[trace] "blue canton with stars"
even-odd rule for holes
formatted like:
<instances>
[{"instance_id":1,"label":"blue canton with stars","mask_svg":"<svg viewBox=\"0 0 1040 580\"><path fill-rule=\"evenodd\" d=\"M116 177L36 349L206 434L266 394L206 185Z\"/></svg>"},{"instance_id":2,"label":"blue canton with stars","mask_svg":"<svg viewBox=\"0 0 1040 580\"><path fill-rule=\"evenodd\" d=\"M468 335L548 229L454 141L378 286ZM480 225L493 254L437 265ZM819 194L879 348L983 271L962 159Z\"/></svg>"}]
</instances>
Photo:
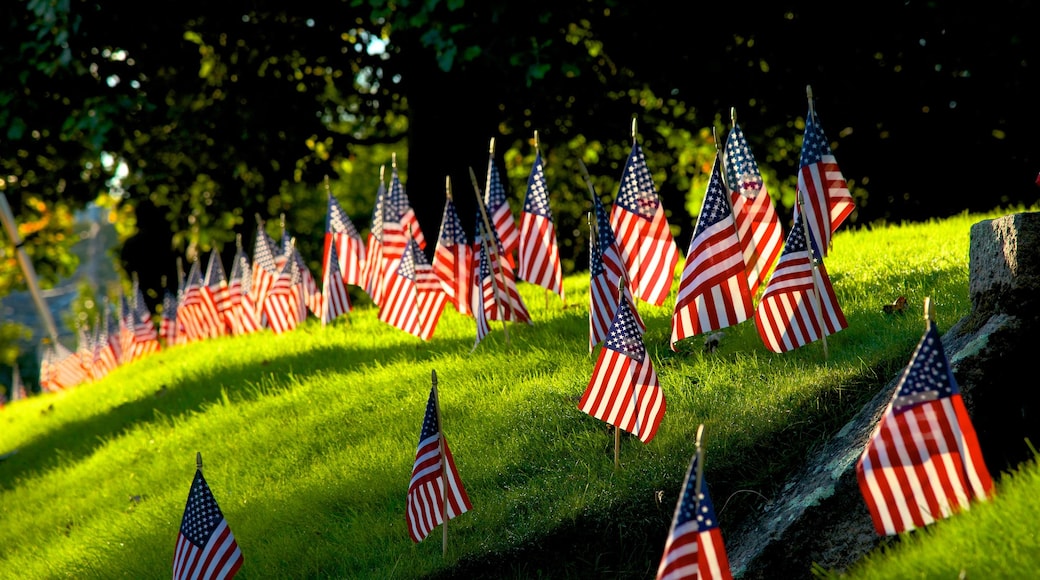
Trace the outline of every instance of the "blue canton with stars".
<instances>
[{"instance_id":1,"label":"blue canton with stars","mask_svg":"<svg viewBox=\"0 0 1040 580\"><path fill-rule=\"evenodd\" d=\"M439 437L439 424L437 419L436 406L436 396L431 388L421 431L419 440L420 446L425 441L433 437Z\"/></svg>"},{"instance_id":2,"label":"blue canton with stars","mask_svg":"<svg viewBox=\"0 0 1040 580\"><path fill-rule=\"evenodd\" d=\"M903 411L917 404L960 393L945 354L935 322L929 320L928 329L918 346L913 358L902 377L897 395L893 403L893 411Z\"/></svg>"},{"instance_id":3,"label":"blue canton with stars","mask_svg":"<svg viewBox=\"0 0 1040 580\"><path fill-rule=\"evenodd\" d=\"M540 151L536 156L528 182L527 195L524 202L523 211L527 213L538 215L552 221L552 217L549 205L548 194Z\"/></svg>"},{"instance_id":4,"label":"blue canton with stars","mask_svg":"<svg viewBox=\"0 0 1040 580\"><path fill-rule=\"evenodd\" d=\"M386 188L384 183L380 182L376 195L373 211L370 222L370 231L372 236L376 239L381 241L383 232L383 207L386 202Z\"/></svg>"},{"instance_id":5,"label":"blue canton with stars","mask_svg":"<svg viewBox=\"0 0 1040 580\"><path fill-rule=\"evenodd\" d=\"M696 521L697 531L702 532L718 527L718 523L706 482L702 477L700 490L698 495L696 488L696 475L698 458L696 454L692 461L686 484L675 519L674 526L677 527L688 522Z\"/></svg>"},{"instance_id":6,"label":"blue canton with stars","mask_svg":"<svg viewBox=\"0 0 1040 580\"><path fill-rule=\"evenodd\" d=\"M398 171L394 168L392 174L391 185L387 201L384 205L384 220L400 221L410 207L404 188L399 178Z\"/></svg>"},{"instance_id":7,"label":"blue canton with stars","mask_svg":"<svg viewBox=\"0 0 1040 580\"><path fill-rule=\"evenodd\" d=\"M740 127L735 123L728 137L725 148L726 155L725 170L726 178L730 188L749 198L755 198L764 187L762 176L748 144Z\"/></svg>"},{"instance_id":8,"label":"blue canton with stars","mask_svg":"<svg viewBox=\"0 0 1040 580\"><path fill-rule=\"evenodd\" d=\"M447 246L460 244L464 245L468 243L466 233L462 228L460 219L455 208L453 201L447 199L442 222L442 230L440 235L440 239L443 245Z\"/></svg>"},{"instance_id":9,"label":"blue canton with stars","mask_svg":"<svg viewBox=\"0 0 1040 580\"><path fill-rule=\"evenodd\" d=\"M201 471L197 469L189 494L181 526L181 533L194 544L200 547L205 546L216 528L224 518L209 487L204 478Z\"/></svg>"},{"instance_id":10,"label":"blue canton with stars","mask_svg":"<svg viewBox=\"0 0 1040 580\"><path fill-rule=\"evenodd\" d=\"M628 298L622 293L617 312L612 323L605 343L606 347L626 356L641 362L645 358L646 350L642 341L641 330L637 322Z\"/></svg>"},{"instance_id":11,"label":"blue canton with stars","mask_svg":"<svg viewBox=\"0 0 1040 580\"><path fill-rule=\"evenodd\" d=\"M722 182L718 158L716 157L696 229L694 233L694 238L701 236L705 230L731 216L732 212L724 192L724 186Z\"/></svg>"},{"instance_id":12,"label":"blue canton with stars","mask_svg":"<svg viewBox=\"0 0 1040 580\"><path fill-rule=\"evenodd\" d=\"M648 219L652 218L656 212L659 202L654 184L645 160L645 157L641 148L638 144L634 144L624 170L618 195L615 203L627 210Z\"/></svg>"},{"instance_id":13,"label":"blue canton with stars","mask_svg":"<svg viewBox=\"0 0 1040 580\"><path fill-rule=\"evenodd\" d=\"M402 276L413 281L416 279L416 255L417 245L413 238L409 238L398 268L398 273Z\"/></svg>"},{"instance_id":14,"label":"blue canton with stars","mask_svg":"<svg viewBox=\"0 0 1040 580\"><path fill-rule=\"evenodd\" d=\"M800 215L796 217L783 249L782 256L786 256L793 253L800 252L808 252L806 241L806 236L805 229L802 225L802 217ZM813 252L813 257L818 260L822 258L814 238L812 242ZM811 231L808 235L812 236Z\"/></svg>"},{"instance_id":15,"label":"blue canton with stars","mask_svg":"<svg viewBox=\"0 0 1040 580\"><path fill-rule=\"evenodd\" d=\"M361 238L354 225L334 196L329 194L327 225L326 224L326 231L340 233L346 233L349 237L356 238Z\"/></svg>"},{"instance_id":16,"label":"blue canton with stars","mask_svg":"<svg viewBox=\"0 0 1040 580\"><path fill-rule=\"evenodd\" d=\"M601 249L610 247L616 244L616 238L612 226L610 225L609 218L605 209L598 197L594 195L593 198L594 202L597 227L597 240Z\"/></svg>"},{"instance_id":17,"label":"blue canton with stars","mask_svg":"<svg viewBox=\"0 0 1040 580\"><path fill-rule=\"evenodd\" d=\"M800 166L804 167L815 164L820 162L823 154L830 153L829 145L817 118L814 113L810 110L804 131L803 142L800 157Z\"/></svg>"},{"instance_id":18,"label":"blue canton with stars","mask_svg":"<svg viewBox=\"0 0 1040 580\"><path fill-rule=\"evenodd\" d=\"M493 158L489 162L489 184L485 204L489 210L493 211L506 203L505 191Z\"/></svg>"}]
</instances>

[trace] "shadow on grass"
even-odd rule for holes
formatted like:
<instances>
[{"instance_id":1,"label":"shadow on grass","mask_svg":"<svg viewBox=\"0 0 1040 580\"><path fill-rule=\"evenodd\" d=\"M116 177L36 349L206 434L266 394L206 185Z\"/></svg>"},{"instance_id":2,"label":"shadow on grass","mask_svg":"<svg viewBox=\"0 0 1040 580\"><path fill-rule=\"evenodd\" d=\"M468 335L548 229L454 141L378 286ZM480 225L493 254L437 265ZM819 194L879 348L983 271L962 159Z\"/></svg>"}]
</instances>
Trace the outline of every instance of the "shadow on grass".
<instances>
[{"instance_id":1,"label":"shadow on grass","mask_svg":"<svg viewBox=\"0 0 1040 580\"><path fill-rule=\"evenodd\" d=\"M230 401L250 401L291 388L292 382L284 378L291 374L296 379L338 368L351 361L388 361L418 363L469 346L462 340L441 340L428 343L417 343L409 355L407 346L383 347L316 347L305 352L276 355L258 364L221 365L200 369L189 378L170 384L157 385L153 393L81 420L74 420L23 445L0 464L0 490L16 489L21 478L37 475L86 458L104 441L120 436L138 426L175 420L224 399L225 394ZM42 412L41 421L62 402L56 402ZM92 388L88 383L76 389Z\"/></svg>"}]
</instances>

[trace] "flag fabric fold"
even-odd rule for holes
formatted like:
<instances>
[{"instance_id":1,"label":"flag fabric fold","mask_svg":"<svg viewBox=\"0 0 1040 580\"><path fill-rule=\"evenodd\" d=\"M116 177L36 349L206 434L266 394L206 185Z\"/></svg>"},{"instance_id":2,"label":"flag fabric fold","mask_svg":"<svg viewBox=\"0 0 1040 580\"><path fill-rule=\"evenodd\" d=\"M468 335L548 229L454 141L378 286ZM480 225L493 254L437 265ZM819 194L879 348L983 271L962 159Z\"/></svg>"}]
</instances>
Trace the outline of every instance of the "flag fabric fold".
<instances>
[{"instance_id":1,"label":"flag fabric fold","mask_svg":"<svg viewBox=\"0 0 1040 580\"><path fill-rule=\"evenodd\" d=\"M805 345L846 328L847 324L822 261L815 240L806 238L806 229L797 217L785 243L784 249L755 311L755 322L760 336L767 348L776 353L786 352Z\"/></svg>"},{"instance_id":2,"label":"flag fabric fold","mask_svg":"<svg viewBox=\"0 0 1040 580\"><path fill-rule=\"evenodd\" d=\"M436 385L431 390L427 404L407 493L406 524L412 541L419 544L436 526L445 523L445 514L449 521L473 508L460 477L446 438L441 430Z\"/></svg>"},{"instance_id":3,"label":"flag fabric fold","mask_svg":"<svg viewBox=\"0 0 1040 580\"><path fill-rule=\"evenodd\" d=\"M698 464L703 461L698 450L692 458L674 514L672 523L657 573L657 580L680 580L689 579L708 580L731 579L732 573L716 514L710 497L706 480L701 477L699 490L697 484Z\"/></svg>"},{"instance_id":4,"label":"flag fabric fold","mask_svg":"<svg viewBox=\"0 0 1040 580\"><path fill-rule=\"evenodd\" d=\"M550 206L541 153L537 152L529 177L526 194L521 216L521 223L519 241L519 265L517 274L519 278L542 287L557 294L563 299L562 274L557 234Z\"/></svg>"},{"instance_id":5,"label":"flag fabric fold","mask_svg":"<svg viewBox=\"0 0 1040 580\"><path fill-rule=\"evenodd\" d=\"M323 254L323 264L327 263L330 249L334 246L337 252L338 260L338 266L345 284L363 287L363 273L366 250L364 242L355 226L334 196L329 191Z\"/></svg>"},{"instance_id":6,"label":"flag fabric fold","mask_svg":"<svg viewBox=\"0 0 1040 580\"><path fill-rule=\"evenodd\" d=\"M227 280L219 252L214 248L211 252L201 290L209 295L207 301L212 303L216 315L211 322L210 333L211 338L228 334L227 321L229 302L228 287Z\"/></svg>"},{"instance_id":7,"label":"flag fabric fold","mask_svg":"<svg viewBox=\"0 0 1040 580\"><path fill-rule=\"evenodd\" d=\"M597 196L593 194L595 224L590 225L590 301L589 320L590 324L589 343L590 354L595 346L605 340L609 332L610 326L619 305L619 296L623 292L629 300L633 300L624 266L606 210ZM637 320L643 330L643 324L637 313Z\"/></svg>"},{"instance_id":8,"label":"flag fabric fold","mask_svg":"<svg viewBox=\"0 0 1040 580\"><path fill-rule=\"evenodd\" d=\"M969 510L971 500L987 501L994 493L993 481L985 464L979 442L945 353L936 325L930 318L926 330L898 383L892 399L874 430L856 466L857 479L877 533L881 535L893 535L924 526L963 510Z\"/></svg>"},{"instance_id":9,"label":"flag fabric fold","mask_svg":"<svg viewBox=\"0 0 1040 580\"><path fill-rule=\"evenodd\" d=\"M177 539L172 566L172 577L176 580L199 579L220 579L229 580L237 574L243 562L243 556L235 538L200 469L196 473L190 489Z\"/></svg>"},{"instance_id":10,"label":"flag fabric fold","mask_svg":"<svg viewBox=\"0 0 1040 580\"><path fill-rule=\"evenodd\" d=\"M319 318L324 326L340 316L350 312L351 306L344 278L341 274L339 268L340 262L338 256L337 244L333 244L328 247L328 252L325 257L326 262L323 267L323 281L321 297L321 308Z\"/></svg>"},{"instance_id":11,"label":"flag fabric fold","mask_svg":"<svg viewBox=\"0 0 1040 580\"><path fill-rule=\"evenodd\" d=\"M753 298L765 283L783 248L783 230L773 203L753 154L739 125L734 121L732 129L727 137L724 156L725 175L747 272L748 287Z\"/></svg>"},{"instance_id":12,"label":"flag fabric fold","mask_svg":"<svg viewBox=\"0 0 1040 580\"><path fill-rule=\"evenodd\" d=\"M483 200L491 225L502 247L503 256L512 269L515 263L514 256L519 248L520 236L514 216L506 198L505 189L492 153L489 157L485 195Z\"/></svg>"},{"instance_id":13,"label":"flag fabric fold","mask_svg":"<svg viewBox=\"0 0 1040 580\"><path fill-rule=\"evenodd\" d=\"M473 284L474 253L463 228L452 198L446 198L438 240L435 249L432 265L434 271L441 284L447 299L460 314L472 315L471 299Z\"/></svg>"},{"instance_id":14,"label":"flag fabric fold","mask_svg":"<svg viewBox=\"0 0 1040 580\"><path fill-rule=\"evenodd\" d=\"M604 345L600 352L590 381L578 404L579 410L635 435L644 443L650 442L655 435L666 410L665 398L642 338L642 328L627 297L622 295Z\"/></svg>"},{"instance_id":15,"label":"flag fabric fold","mask_svg":"<svg viewBox=\"0 0 1040 580\"><path fill-rule=\"evenodd\" d=\"M748 278L735 219L723 183L719 159L717 155L712 171L697 223L689 247L673 312L670 345L676 351L676 343L686 337L731 326L747 320L753 314L752 295L747 283Z\"/></svg>"},{"instance_id":16,"label":"flag fabric fold","mask_svg":"<svg viewBox=\"0 0 1040 580\"><path fill-rule=\"evenodd\" d=\"M416 254L417 242L410 237L401 256L396 262L396 267L387 274L383 299L378 312L378 319L398 329L418 337L422 335L419 304L419 293L417 287L418 267L416 261Z\"/></svg>"},{"instance_id":17,"label":"flag fabric fold","mask_svg":"<svg viewBox=\"0 0 1040 580\"><path fill-rule=\"evenodd\" d=\"M794 214L796 219L803 211L807 215L806 222L814 238L820 245L821 255L826 257L830 248L833 234L841 224L856 209L847 184L820 124L814 109L810 106L806 121L800 157L797 189L802 203L796 204Z\"/></svg>"},{"instance_id":18,"label":"flag fabric fold","mask_svg":"<svg viewBox=\"0 0 1040 580\"><path fill-rule=\"evenodd\" d=\"M635 297L656 306L661 306L668 297L680 256L668 224L666 215L649 171L642 148L638 143L634 143L623 172L618 192L610 214L610 222L616 235L619 250Z\"/></svg>"}]
</instances>

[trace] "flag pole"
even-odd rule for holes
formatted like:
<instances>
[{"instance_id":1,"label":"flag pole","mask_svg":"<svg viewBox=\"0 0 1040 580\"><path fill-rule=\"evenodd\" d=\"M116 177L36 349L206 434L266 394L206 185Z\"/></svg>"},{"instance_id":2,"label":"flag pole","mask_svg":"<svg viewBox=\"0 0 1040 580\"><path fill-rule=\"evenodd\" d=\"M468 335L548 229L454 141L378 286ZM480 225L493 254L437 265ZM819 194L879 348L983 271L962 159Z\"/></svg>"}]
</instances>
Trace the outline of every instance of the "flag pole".
<instances>
[{"instance_id":1,"label":"flag pole","mask_svg":"<svg viewBox=\"0 0 1040 580\"><path fill-rule=\"evenodd\" d=\"M597 232L594 225L593 212L587 214L588 218L589 228L589 239L590 245L589 250L590 254L590 275L592 267L591 260L593 255L593 251L596 241ZM593 351L593 345L590 344L589 349L589 354L591 355ZM591 341L591 329L590 331L590 343Z\"/></svg>"},{"instance_id":2,"label":"flag pole","mask_svg":"<svg viewBox=\"0 0 1040 580\"><path fill-rule=\"evenodd\" d=\"M23 247L25 240L21 238L16 225L12 211L9 205L5 194L0 191L0 219L13 245L27 285L39 315L50 338L54 343L58 344L58 332L52 315L41 293L33 265Z\"/></svg>"},{"instance_id":3,"label":"flag pole","mask_svg":"<svg viewBox=\"0 0 1040 580\"><path fill-rule=\"evenodd\" d=\"M925 297L924 304L924 310L925 328L926 332L930 329L930 325L935 319L935 311L934 304L930 297Z\"/></svg>"},{"instance_id":4,"label":"flag pole","mask_svg":"<svg viewBox=\"0 0 1040 580\"><path fill-rule=\"evenodd\" d=\"M196 463L197 471L201 472L202 470L203 464L201 454L201 452L197 452L196 459Z\"/></svg>"},{"instance_id":5,"label":"flag pole","mask_svg":"<svg viewBox=\"0 0 1040 580\"><path fill-rule=\"evenodd\" d=\"M703 463L704 453L702 440L704 425L700 424L697 429L695 447L695 452L697 456L697 466L695 474L695 494L697 510L698 513L701 499L701 491L703 479Z\"/></svg>"},{"instance_id":6,"label":"flag pole","mask_svg":"<svg viewBox=\"0 0 1040 580\"><path fill-rule=\"evenodd\" d=\"M438 446L442 483L442 513L443 527L442 556L446 555L448 538L448 533L447 492L448 484L447 469L444 450L445 446L440 414L439 399L437 388L438 383L436 371L433 369L431 378L432 380L432 387L438 430Z\"/></svg>"},{"instance_id":7,"label":"flag pole","mask_svg":"<svg viewBox=\"0 0 1040 580\"><path fill-rule=\"evenodd\" d=\"M499 270L496 266L498 265L497 241L495 244L490 244L487 238L494 234L482 200L478 183L472 167L469 167L470 176L477 199L478 208L481 214L487 234L488 235L481 235L481 241L485 254L488 255L488 259L496 265L491 267L493 281L492 285L494 298L496 302L496 308L499 308L501 299L499 295L498 281L496 274ZM506 342L508 345L509 339L507 322L505 315L502 321ZM480 235L479 226L476 234ZM481 295L484 293L481 288Z\"/></svg>"}]
</instances>

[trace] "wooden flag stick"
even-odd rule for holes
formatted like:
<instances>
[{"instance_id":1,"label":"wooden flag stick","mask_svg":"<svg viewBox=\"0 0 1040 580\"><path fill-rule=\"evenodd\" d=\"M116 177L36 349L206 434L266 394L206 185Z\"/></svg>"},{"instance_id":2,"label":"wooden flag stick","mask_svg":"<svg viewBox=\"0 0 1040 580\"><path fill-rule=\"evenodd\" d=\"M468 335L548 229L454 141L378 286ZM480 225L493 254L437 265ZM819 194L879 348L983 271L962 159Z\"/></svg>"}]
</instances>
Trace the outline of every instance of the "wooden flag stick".
<instances>
[{"instance_id":1,"label":"wooden flag stick","mask_svg":"<svg viewBox=\"0 0 1040 580\"><path fill-rule=\"evenodd\" d=\"M38 314L49 337L54 344L58 345L58 332L52 315L41 292L33 264L23 247L25 240L21 238L11 209L4 193L0 192L0 220L10 239Z\"/></svg>"},{"instance_id":2,"label":"wooden flag stick","mask_svg":"<svg viewBox=\"0 0 1040 580\"><path fill-rule=\"evenodd\" d=\"M196 459L196 463L197 471L202 471L202 468L203 464L201 456L201 452L197 452Z\"/></svg>"},{"instance_id":3,"label":"wooden flag stick","mask_svg":"<svg viewBox=\"0 0 1040 580\"><path fill-rule=\"evenodd\" d=\"M695 492L696 504L699 508L701 497L701 492L703 472L704 454L702 440L704 425L700 424L697 430L695 448L695 452L697 456L697 466L695 474ZM698 508L697 512L700 513Z\"/></svg>"},{"instance_id":4,"label":"wooden flag stick","mask_svg":"<svg viewBox=\"0 0 1040 580\"><path fill-rule=\"evenodd\" d=\"M633 145L637 142L637 121L635 113L632 117L631 129L631 133Z\"/></svg>"},{"instance_id":5,"label":"wooden flag stick","mask_svg":"<svg viewBox=\"0 0 1040 580\"><path fill-rule=\"evenodd\" d=\"M436 372L434 369L431 376L433 393L438 429L438 443L442 483L442 513L443 527L442 556L446 555L448 538L448 527L447 498L448 480L444 449L444 436L441 421L439 402L439 395L437 389L438 382Z\"/></svg>"},{"instance_id":6,"label":"wooden flag stick","mask_svg":"<svg viewBox=\"0 0 1040 580\"><path fill-rule=\"evenodd\" d=\"M480 195L480 189L473 169L469 166L469 171L475 194L477 198L477 203L486 231L486 235L481 235L481 243L489 260L493 262L490 266L493 280L492 284L493 288L494 298L496 302L496 309L500 308L502 303L499 294L497 273L499 272L498 264L499 260L497 250L497 243L491 244L487 238L491 237L494 233L489 220L484 203ZM507 316L504 316L502 321L506 343L509 344L509 338L507 322L506 320ZM481 288L481 295L484 293ZM480 235L479 230L476 234Z\"/></svg>"},{"instance_id":7,"label":"wooden flag stick","mask_svg":"<svg viewBox=\"0 0 1040 580\"><path fill-rule=\"evenodd\" d=\"M620 437L621 429L618 425L614 425L614 444L615 442L614 458L615 470L620 468L619 456L620 452Z\"/></svg>"},{"instance_id":8,"label":"wooden flag stick","mask_svg":"<svg viewBox=\"0 0 1040 580\"><path fill-rule=\"evenodd\" d=\"M930 325L935 319L935 311L934 304L930 297L926 297L924 301L924 316L925 322L926 332L930 329Z\"/></svg>"},{"instance_id":9,"label":"wooden flag stick","mask_svg":"<svg viewBox=\"0 0 1040 580\"><path fill-rule=\"evenodd\" d=\"M814 100L811 85L806 85L806 94L808 103L809 111L809 115L814 118L815 118Z\"/></svg>"}]
</instances>

